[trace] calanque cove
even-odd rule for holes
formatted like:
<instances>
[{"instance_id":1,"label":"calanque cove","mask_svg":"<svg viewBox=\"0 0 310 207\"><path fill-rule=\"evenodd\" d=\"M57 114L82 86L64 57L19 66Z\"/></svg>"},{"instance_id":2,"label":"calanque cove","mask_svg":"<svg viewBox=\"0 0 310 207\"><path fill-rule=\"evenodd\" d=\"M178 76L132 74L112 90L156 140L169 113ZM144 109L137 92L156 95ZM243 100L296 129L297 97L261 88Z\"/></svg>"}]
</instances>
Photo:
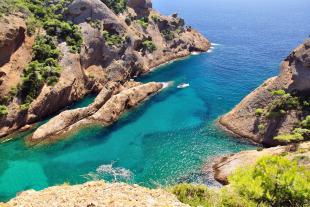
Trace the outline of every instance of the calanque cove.
<instances>
[{"instance_id":1,"label":"calanque cove","mask_svg":"<svg viewBox=\"0 0 310 207\"><path fill-rule=\"evenodd\" d=\"M73 136L81 130L90 128L94 126L109 130L121 120L133 116L130 112L148 106L149 102L162 94L172 93L169 89L174 88L178 91L185 91L191 88L177 89L177 84L168 76L164 82L143 80L143 76L151 76L156 69L170 62L198 54L209 52L215 47L206 37L189 25L176 13L169 16L162 15L153 8L151 0L1 0L0 5L0 146L21 139L21 145L26 148L25 157L28 152L39 150L49 152L49 148L61 142L69 148L66 139L72 139L70 143L75 144ZM268 79L249 94L229 112L215 119L212 124L216 129L222 131L236 142L244 142L248 150L238 150L234 153L229 154L224 151L220 155L204 161L201 172L205 176L212 177L212 185L201 184L198 178L189 180L185 179L171 184L154 186L114 179L106 180L95 177L89 181L70 183L64 182L57 185L34 188L27 187L0 189L0 201L0 207L23 206L44 207L57 206L106 207L137 206L226 206L230 207L279 206L310 206L310 38L292 50L281 63L279 75ZM111 168L112 177L119 173L130 174L122 168ZM90 96L94 96L87 105L71 107ZM6 163L6 155L0 147L0 162ZM2 164L0 172L5 171L9 164ZM70 166L62 166L58 169L59 175L64 168ZM23 138L18 137L24 133L28 134ZM159 104L159 100L150 104ZM1 195L4 191L8 195Z\"/></svg>"}]
</instances>

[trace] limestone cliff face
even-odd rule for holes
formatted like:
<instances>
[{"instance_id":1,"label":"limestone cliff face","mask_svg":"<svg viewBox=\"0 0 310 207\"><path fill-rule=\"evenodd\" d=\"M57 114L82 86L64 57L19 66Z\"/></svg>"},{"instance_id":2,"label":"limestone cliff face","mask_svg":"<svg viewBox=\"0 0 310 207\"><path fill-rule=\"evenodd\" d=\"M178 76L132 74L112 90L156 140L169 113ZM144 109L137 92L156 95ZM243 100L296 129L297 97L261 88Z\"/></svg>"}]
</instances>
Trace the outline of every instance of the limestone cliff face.
<instances>
[{"instance_id":1,"label":"limestone cliff face","mask_svg":"<svg viewBox=\"0 0 310 207\"><path fill-rule=\"evenodd\" d=\"M75 185L71 186L67 185L57 186L52 187L39 191L29 190L22 193L5 204L0 204L2 206L8 207L15 206L49 207L53 206L62 207L74 206L97 207L131 207L135 206L144 207L161 207L165 206L182 207L189 207L188 205L180 202L175 195L169 193L161 189L157 189L153 190L135 185L130 185L122 183L105 183L101 181L92 181L94 182L89 182L82 185Z\"/></svg>"},{"instance_id":2,"label":"limestone cliff face","mask_svg":"<svg viewBox=\"0 0 310 207\"><path fill-rule=\"evenodd\" d=\"M175 15L171 16L163 16L152 9L152 4L150 0L130 0L125 11L116 13L100 0L73 0L67 7L66 11L63 15L66 21L72 22L80 28L83 41L80 54L72 54L66 42L61 42L56 46L61 52L60 64L62 69L58 82L53 86L44 85L39 94L27 109L21 110L21 101L19 96L11 97L12 89L18 86L22 81L20 77L32 58L32 46L37 35L44 34L44 29L40 28L35 34L29 37L27 34L26 16L14 13L0 22L0 104L6 102L7 113L0 116L0 137L5 136L23 127L36 122L56 112L66 106L82 98L90 92L99 93L109 82L119 82L121 85L159 65L175 59L189 55L194 51L202 52L209 50L210 44L208 40L192 28L185 25L184 20ZM10 96L10 101L2 101L6 99ZM115 36L119 42L115 43ZM102 33L109 34L106 36Z\"/></svg>"},{"instance_id":3,"label":"limestone cliff face","mask_svg":"<svg viewBox=\"0 0 310 207\"><path fill-rule=\"evenodd\" d=\"M276 135L287 134L291 132L298 122L304 119L310 112L300 107L291 107L285 111L281 112L280 116L271 116L267 118L263 116L258 116L257 109L267 111L273 106L280 97L271 93L278 90L283 90L287 93L291 94L297 97L309 97L310 85L310 39L307 39L305 42L292 51L292 53L282 62L280 75L269 79L247 96L231 111L220 118L219 121L220 125L229 131L241 137L247 138L256 142L271 146L279 144L274 138Z\"/></svg>"}]
</instances>

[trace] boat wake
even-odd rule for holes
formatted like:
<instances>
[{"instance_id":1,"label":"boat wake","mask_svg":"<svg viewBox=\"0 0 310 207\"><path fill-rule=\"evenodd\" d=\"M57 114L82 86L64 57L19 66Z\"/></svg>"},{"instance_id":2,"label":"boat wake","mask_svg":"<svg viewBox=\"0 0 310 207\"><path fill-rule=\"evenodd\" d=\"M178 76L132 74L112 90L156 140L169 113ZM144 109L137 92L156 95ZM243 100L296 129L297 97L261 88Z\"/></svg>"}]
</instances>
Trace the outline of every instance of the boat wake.
<instances>
[{"instance_id":1,"label":"boat wake","mask_svg":"<svg viewBox=\"0 0 310 207\"><path fill-rule=\"evenodd\" d=\"M191 55L198 55L202 53L200 52L198 52L194 51L196 52L191 52Z\"/></svg>"}]
</instances>

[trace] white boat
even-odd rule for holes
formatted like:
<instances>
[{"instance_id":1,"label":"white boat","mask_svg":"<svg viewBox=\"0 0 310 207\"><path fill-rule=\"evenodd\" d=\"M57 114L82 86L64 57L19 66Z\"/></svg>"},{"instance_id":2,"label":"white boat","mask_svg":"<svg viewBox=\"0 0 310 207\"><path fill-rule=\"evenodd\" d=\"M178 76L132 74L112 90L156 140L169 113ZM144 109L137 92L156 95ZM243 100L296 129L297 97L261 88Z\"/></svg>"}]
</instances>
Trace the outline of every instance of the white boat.
<instances>
[{"instance_id":1,"label":"white boat","mask_svg":"<svg viewBox=\"0 0 310 207\"><path fill-rule=\"evenodd\" d=\"M178 85L177 88L181 89L189 87L191 85L188 83L182 83Z\"/></svg>"}]
</instances>

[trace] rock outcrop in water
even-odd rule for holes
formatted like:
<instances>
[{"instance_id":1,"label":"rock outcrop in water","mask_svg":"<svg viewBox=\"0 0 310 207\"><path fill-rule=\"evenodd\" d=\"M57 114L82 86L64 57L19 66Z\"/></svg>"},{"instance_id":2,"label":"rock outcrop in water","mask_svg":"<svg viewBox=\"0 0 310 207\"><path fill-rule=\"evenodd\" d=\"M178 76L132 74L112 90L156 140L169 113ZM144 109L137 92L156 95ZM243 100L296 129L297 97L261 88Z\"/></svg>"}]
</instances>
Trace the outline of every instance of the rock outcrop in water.
<instances>
[{"instance_id":1,"label":"rock outcrop in water","mask_svg":"<svg viewBox=\"0 0 310 207\"><path fill-rule=\"evenodd\" d=\"M150 0L129 0L127 5L110 5L109 1L99 0L84 0L62 1L57 1L42 1L43 8L56 9L53 14L49 14L48 18L44 18L45 13L40 13L40 4L36 1L32 2L38 6L29 9L10 9L5 15L1 16L0 41L0 137L5 136L28 125L39 121L91 93L98 93L106 86L113 82L117 82L122 85L131 79L148 72L154 67L172 60L189 55L194 51L201 52L207 51L210 46L209 41L192 28L185 25L184 20L175 15L171 16L163 16L152 9L152 4ZM42 44L49 48L57 47L49 51L52 59L40 58L38 52ZM5 0L0 6L7 4L12 8L17 7L13 1ZM58 5L53 8L50 4ZM34 82L29 85L29 81ZM35 86L35 90L31 89Z\"/></svg>"},{"instance_id":2,"label":"rock outcrop in water","mask_svg":"<svg viewBox=\"0 0 310 207\"><path fill-rule=\"evenodd\" d=\"M310 113L309 107L310 81L310 39L307 39L305 42L292 51L292 53L281 63L281 72L279 76L270 78L259 87L247 96L231 111L219 119L219 122L222 127L239 136L247 138L257 143L261 143L265 145L272 146L283 143L274 137L280 137L286 141L301 139L309 139L309 126L306 121L307 117Z\"/></svg>"},{"instance_id":3,"label":"rock outcrop in water","mask_svg":"<svg viewBox=\"0 0 310 207\"><path fill-rule=\"evenodd\" d=\"M47 207L55 206L60 207L76 206L93 207L119 207L123 206L156 207L170 206L177 207L188 207L188 205L182 203L177 199L175 195L169 193L161 189L157 189L153 190L135 185L130 185L122 183L105 183L101 181L92 181L94 182L89 182L82 185L74 185L72 186L66 185L50 187L41 191L28 190L22 193L5 204L2 205L7 207L18 206Z\"/></svg>"},{"instance_id":4,"label":"rock outcrop in water","mask_svg":"<svg viewBox=\"0 0 310 207\"><path fill-rule=\"evenodd\" d=\"M65 133L82 126L90 124L99 124L106 126L117 120L126 110L136 106L151 95L159 91L163 87L163 83L158 83L152 82L144 84L135 83L128 84L125 87L119 84L114 83L110 84L103 88L92 104L87 107L64 111L50 120L50 121L38 128L33 134L29 140L32 142L37 142L54 138L59 137Z\"/></svg>"},{"instance_id":5,"label":"rock outcrop in water","mask_svg":"<svg viewBox=\"0 0 310 207\"><path fill-rule=\"evenodd\" d=\"M214 176L216 180L223 184L228 184L227 178L235 172L239 168L250 166L255 164L258 160L264 156L271 155L281 155L288 154L288 157L292 160L299 157L303 165L310 169L310 142L305 142L297 146L295 145L281 146L268 148L260 151L254 150L244 151L234 154L218 158L215 162L214 160L213 168ZM209 169L204 169L207 170Z\"/></svg>"}]
</instances>

